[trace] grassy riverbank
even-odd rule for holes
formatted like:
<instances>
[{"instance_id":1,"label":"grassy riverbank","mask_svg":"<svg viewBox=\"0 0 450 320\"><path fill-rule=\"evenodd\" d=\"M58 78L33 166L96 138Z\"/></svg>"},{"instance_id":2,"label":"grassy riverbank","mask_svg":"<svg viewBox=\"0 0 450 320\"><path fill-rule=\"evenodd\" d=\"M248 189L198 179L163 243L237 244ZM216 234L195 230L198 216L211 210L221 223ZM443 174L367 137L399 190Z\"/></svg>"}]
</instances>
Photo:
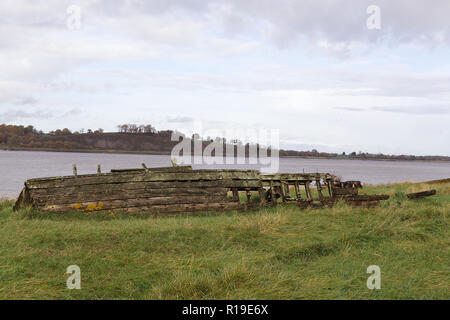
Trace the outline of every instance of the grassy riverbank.
<instances>
[{"instance_id":1,"label":"grassy riverbank","mask_svg":"<svg viewBox=\"0 0 450 320\"><path fill-rule=\"evenodd\" d=\"M193 217L159 218L132 216L90 216L76 214L52 215L33 212L12 212L13 201L0 202L0 299L229 299L233 298L258 299L450 299L449 253L450 239L448 220L450 205L450 181L430 184L399 184L364 188L365 192L391 194L391 199L383 203L382 207L373 209L353 208L340 204L331 209L308 210L302 211L295 207L282 207L242 214L205 215ZM81 290L67 290L65 268L75 264L81 268ZM381 290L369 290L366 286L368 265L378 265L381 269ZM413 201L406 199L405 192L421 191L429 188L437 188L437 196Z\"/></svg>"}]
</instances>

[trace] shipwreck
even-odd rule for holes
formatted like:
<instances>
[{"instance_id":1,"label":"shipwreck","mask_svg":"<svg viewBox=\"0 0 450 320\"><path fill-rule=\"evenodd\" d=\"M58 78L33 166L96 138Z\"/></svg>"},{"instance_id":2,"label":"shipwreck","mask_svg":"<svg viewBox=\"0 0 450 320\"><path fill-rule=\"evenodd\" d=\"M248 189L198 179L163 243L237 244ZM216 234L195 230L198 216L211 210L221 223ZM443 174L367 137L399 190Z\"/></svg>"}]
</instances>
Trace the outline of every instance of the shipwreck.
<instances>
[{"instance_id":1,"label":"shipwreck","mask_svg":"<svg viewBox=\"0 0 450 320\"><path fill-rule=\"evenodd\" d=\"M248 210L287 204L293 204L303 208L331 206L339 200L345 201L348 205L369 207L379 205L381 200L386 200L390 196L382 195L359 195L357 191L363 187L360 181L349 181L341 182L336 176L326 173L297 173L263 174L256 170L195 170L188 166L180 166L153 168L147 168L144 164L143 168L129 169L115 169L108 173L101 173L99 168L96 174L78 175L74 166L74 175L27 180L14 206L15 210L29 207L46 212L70 212L127 213L131 214L143 212L158 215L166 215L215 211Z\"/></svg>"}]
</instances>

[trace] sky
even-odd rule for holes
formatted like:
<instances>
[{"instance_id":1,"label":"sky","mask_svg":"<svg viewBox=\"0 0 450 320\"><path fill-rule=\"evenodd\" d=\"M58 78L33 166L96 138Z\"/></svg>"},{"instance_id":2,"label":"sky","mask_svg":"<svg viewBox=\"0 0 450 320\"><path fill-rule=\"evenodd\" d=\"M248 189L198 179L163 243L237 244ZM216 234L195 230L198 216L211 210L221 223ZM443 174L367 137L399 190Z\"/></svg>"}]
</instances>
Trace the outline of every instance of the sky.
<instances>
[{"instance_id":1,"label":"sky","mask_svg":"<svg viewBox=\"0 0 450 320\"><path fill-rule=\"evenodd\" d=\"M428 155L450 155L450 1L400 0L303 0L226 0L127 0L42 1L0 0L0 123L32 125L46 132L60 127L74 130L102 128L106 131L115 131L120 123L152 124L158 130L175 129L186 132L198 129L199 122L203 132L249 129L278 130L282 149L315 150L327 152L359 152Z\"/></svg>"}]
</instances>

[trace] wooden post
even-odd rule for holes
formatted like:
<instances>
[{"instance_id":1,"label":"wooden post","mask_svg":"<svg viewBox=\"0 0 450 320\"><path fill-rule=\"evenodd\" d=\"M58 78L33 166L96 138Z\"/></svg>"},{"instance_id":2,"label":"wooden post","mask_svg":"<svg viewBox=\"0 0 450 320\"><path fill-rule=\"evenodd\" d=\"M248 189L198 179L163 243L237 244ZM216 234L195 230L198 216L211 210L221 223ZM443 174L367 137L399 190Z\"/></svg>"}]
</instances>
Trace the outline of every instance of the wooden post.
<instances>
[{"instance_id":1,"label":"wooden post","mask_svg":"<svg viewBox=\"0 0 450 320\"><path fill-rule=\"evenodd\" d=\"M259 198L260 196L260 201L261 203L264 202L264 191L262 185L259 189L258 187Z\"/></svg>"},{"instance_id":2,"label":"wooden post","mask_svg":"<svg viewBox=\"0 0 450 320\"><path fill-rule=\"evenodd\" d=\"M285 186L286 190L285 188L286 191L285 192L286 197L290 198L290 189L289 182L287 182Z\"/></svg>"},{"instance_id":3,"label":"wooden post","mask_svg":"<svg viewBox=\"0 0 450 320\"><path fill-rule=\"evenodd\" d=\"M272 204L275 206L277 205L277 200L275 196L275 193L273 185L272 180L269 181L270 188L270 192Z\"/></svg>"},{"instance_id":4,"label":"wooden post","mask_svg":"<svg viewBox=\"0 0 450 320\"><path fill-rule=\"evenodd\" d=\"M296 180L295 183L295 189L296 199L300 199L301 197L301 195L299 191L299 187L298 180Z\"/></svg>"},{"instance_id":5,"label":"wooden post","mask_svg":"<svg viewBox=\"0 0 450 320\"><path fill-rule=\"evenodd\" d=\"M327 184L329 195L331 198L335 196L334 195L332 189L332 181L329 179L327 179Z\"/></svg>"},{"instance_id":6,"label":"wooden post","mask_svg":"<svg viewBox=\"0 0 450 320\"><path fill-rule=\"evenodd\" d=\"M238 190L237 188L232 188L232 192L234 201L236 202L240 202Z\"/></svg>"},{"instance_id":7,"label":"wooden post","mask_svg":"<svg viewBox=\"0 0 450 320\"><path fill-rule=\"evenodd\" d=\"M285 202L286 202L285 190L284 189L283 181L280 180L280 192L283 204Z\"/></svg>"},{"instance_id":8,"label":"wooden post","mask_svg":"<svg viewBox=\"0 0 450 320\"><path fill-rule=\"evenodd\" d=\"M260 199L260 203L263 203L265 201L264 197L264 193L263 182L261 178L260 183L260 188L259 186L258 191Z\"/></svg>"},{"instance_id":9,"label":"wooden post","mask_svg":"<svg viewBox=\"0 0 450 320\"><path fill-rule=\"evenodd\" d=\"M312 196L309 184L311 182L307 181L305 183L305 188L306 194L308 199L312 200Z\"/></svg>"},{"instance_id":10,"label":"wooden post","mask_svg":"<svg viewBox=\"0 0 450 320\"><path fill-rule=\"evenodd\" d=\"M247 202L250 203L251 195L252 195L250 190L246 190Z\"/></svg>"},{"instance_id":11,"label":"wooden post","mask_svg":"<svg viewBox=\"0 0 450 320\"><path fill-rule=\"evenodd\" d=\"M316 181L316 185L320 200L324 199L323 198L322 189L320 181L320 179L317 179Z\"/></svg>"}]
</instances>

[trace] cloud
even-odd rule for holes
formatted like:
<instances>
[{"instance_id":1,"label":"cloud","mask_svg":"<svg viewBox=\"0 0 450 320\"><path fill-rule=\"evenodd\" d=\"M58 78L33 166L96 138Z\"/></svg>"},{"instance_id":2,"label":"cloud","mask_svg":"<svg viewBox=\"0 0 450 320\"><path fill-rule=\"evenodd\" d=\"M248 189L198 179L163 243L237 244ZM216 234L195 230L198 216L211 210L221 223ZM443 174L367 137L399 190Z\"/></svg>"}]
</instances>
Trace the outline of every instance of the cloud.
<instances>
[{"instance_id":1,"label":"cloud","mask_svg":"<svg viewBox=\"0 0 450 320\"><path fill-rule=\"evenodd\" d=\"M385 112L398 113L414 115L441 115L450 114L450 105L448 106L386 106L372 107L371 109L376 111Z\"/></svg>"},{"instance_id":2,"label":"cloud","mask_svg":"<svg viewBox=\"0 0 450 320\"><path fill-rule=\"evenodd\" d=\"M69 31L66 26L66 10L72 1L47 1L38 5L34 1L3 1L0 5L0 69L6 78L0 77L0 101L5 94L16 96L23 90L29 92L42 90L41 84L52 82L56 85L66 73L98 63L126 63L130 61L187 60L193 59L200 60L209 57L233 57L261 51L271 46L285 51L294 47L303 46L309 50L329 53L339 57L348 57L363 52L380 50L383 45L390 47L408 44L426 48L432 48L450 45L450 24L446 16L450 9L450 1L436 0L433 6L428 6L425 0L407 1L376 1L381 8L382 30L368 30L366 26L366 9L373 1L298 1L282 0L275 2L266 0L254 1L221 0L201 1L176 0L163 2L154 0L144 1L78 1L82 14L81 30ZM301 78L294 75L298 71L280 70L279 74L286 75L285 79L268 78L264 70L243 74L237 79L222 78L216 74L203 77L179 74L159 83L157 77L152 83L170 86L179 79L185 87L191 77L203 86L234 87L239 89L278 90L320 89L366 87L360 94L388 95L395 96L422 95L449 92L450 78L449 74L423 74L380 72L367 78L363 71L347 70L330 70L319 70L323 77L318 83L317 70L299 70L305 76ZM18 84L11 87L11 81Z\"/></svg>"},{"instance_id":3,"label":"cloud","mask_svg":"<svg viewBox=\"0 0 450 320\"><path fill-rule=\"evenodd\" d=\"M57 117L60 118L65 118L69 117L78 116L82 114L83 113L81 109L77 107L75 108L73 108L59 116Z\"/></svg>"},{"instance_id":4,"label":"cloud","mask_svg":"<svg viewBox=\"0 0 450 320\"><path fill-rule=\"evenodd\" d=\"M183 116L177 116L173 117L169 116L170 117L166 117L166 121L172 123L188 123L196 121L197 120L191 117Z\"/></svg>"},{"instance_id":5,"label":"cloud","mask_svg":"<svg viewBox=\"0 0 450 320\"><path fill-rule=\"evenodd\" d=\"M0 122L9 122L18 120L29 119L43 119L55 117L53 113L47 110L38 109L33 111L29 111L19 110L10 109L0 114Z\"/></svg>"},{"instance_id":6,"label":"cloud","mask_svg":"<svg viewBox=\"0 0 450 320\"><path fill-rule=\"evenodd\" d=\"M62 119L75 116L82 114L82 110L79 108L73 108L66 112L58 114L51 110L38 108L39 109L31 110L10 109L5 112L0 113L0 122L8 122L20 120L25 120L30 119L28 120L43 119L56 119L54 118Z\"/></svg>"},{"instance_id":7,"label":"cloud","mask_svg":"<svg viewBox=\"0 0 450 320\"><path fill-rule=\"evenodd\" d=\"M201 117L209 125L219 127L218 119L226 126L246 126L256 122L289 130L307 144L319 145L345 143L359 145L374 140L387 149L385 141L403 148L414 134L416 126L414 117L386 117L386 113L421 115L447 115L450 96L450 66L447 58L450 51L450 1L434 0L432 7L427 0L406 1L370 0L278 0L166 0L79 0L74 2L82 8L81 30L67 30L67 6L74 4L72 0L25 1L0 1L0 121L23 119L51 130L65 121L65 126L104 126L140 119L144 113L151 123L157 118L180 127L189 125L192 117ZM436 150L448 140L448 130L443 123L447 117L425 117L427 134L435 136ZM366 26L366 8L373 3L381 7L381 30L368 30ZM406 140L393 140L390 133L401 126ZM295 119L302 119L303 132L297 131ZM77 116L83 123L70 121ZM164 118L170 114L184 116Z\"/></svg>"},{"instance_id":8,"label":"cloud","mask_svg":"<svg viewBox=\"0 0 450 320\"><path fill-rule=\"evenodd\" d=\"M340 110L347 111L358 112L366 110L362 108L350 107L334 107L334 109Z\"/></svg>"},{"instance_id":9,"label":"cloud","mask_svg":"<svg viewBox=\"0 0 450 320\"><path fill-rule=\"evenodd\" d=\"M334 107L334 109L339 110L354 112L362 112L375 111L382 112L397 113L413 115L441 115L450 114L450 105L441 106L425 105L412 105L408 106L375 106L367 108L351 107Z\"/></svg>"},{"instance_id":10,"label":"cloud","mask_svg":"<svg viewBox=\"0 0 450 320\"><path fill-rule=\"evenodd\" d=\"M19 106L30 105L34 105L38 103L38 100L32 97L26 97L16 102L15 104Z\"/></svg>"}]
</instances>

